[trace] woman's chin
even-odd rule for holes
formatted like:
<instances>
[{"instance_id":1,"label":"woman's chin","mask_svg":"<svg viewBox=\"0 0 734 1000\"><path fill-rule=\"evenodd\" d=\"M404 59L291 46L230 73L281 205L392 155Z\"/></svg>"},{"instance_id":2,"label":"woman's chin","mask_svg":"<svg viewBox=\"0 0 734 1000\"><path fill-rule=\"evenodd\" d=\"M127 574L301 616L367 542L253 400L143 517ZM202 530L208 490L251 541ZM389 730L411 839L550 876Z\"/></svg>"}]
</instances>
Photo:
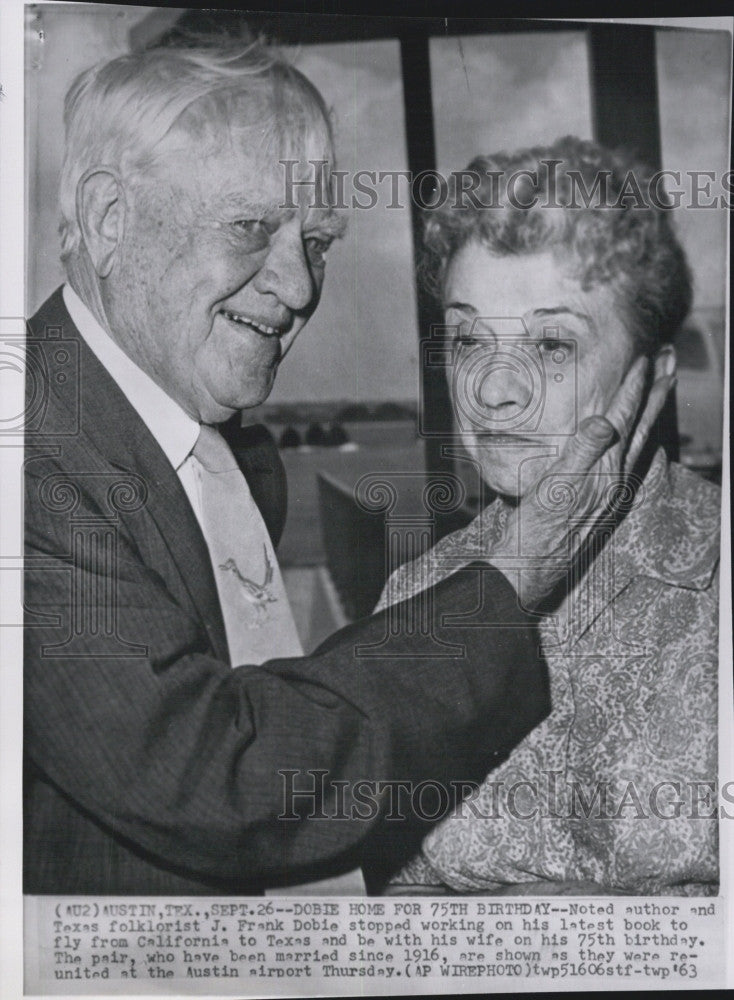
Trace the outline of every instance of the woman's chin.
<instances>
[{"instance_id":1,"label":"woman's chin","mask_svg":"<svg viewBox=\"0 0 734 1000\"><path fill-rule=\"evenodd\" d=\"M470 454L478 466L479 475L486 486L493 492L507 499L519 497L521 490L521 474L520 463L515 461L508 461L509 455L490 453L488 449L479 450L474 448Z\"/></svg>"},{"instance_id":2,"label":"woman's chin","mask_svg":"<svg viewBox=\"0 0 734 1000\"><path fill-rule=\"evenodd\" d=\"M517 501L523 497L543 475L554 462L554 456L546 454L534 454L525 450L516 460L508 461L509 457L501 454L495 456L474 454L474 458L479 460L479 469L482 480L490 490L504 499Z\"/></svg>"},{"instance_id":3,"label":"woman's chin","mask_svg":"<svg viewBox=\"0 0 734 1000\"><path fill-rule=\"evenodd\" d=\"M520 484L517 473L514 474L498 475L496 470L485 470L483 469L481 473L482 479L487 488L500 498L508 502L515 502L519 500L521 496Z\"/></svg>"}]
</instances>

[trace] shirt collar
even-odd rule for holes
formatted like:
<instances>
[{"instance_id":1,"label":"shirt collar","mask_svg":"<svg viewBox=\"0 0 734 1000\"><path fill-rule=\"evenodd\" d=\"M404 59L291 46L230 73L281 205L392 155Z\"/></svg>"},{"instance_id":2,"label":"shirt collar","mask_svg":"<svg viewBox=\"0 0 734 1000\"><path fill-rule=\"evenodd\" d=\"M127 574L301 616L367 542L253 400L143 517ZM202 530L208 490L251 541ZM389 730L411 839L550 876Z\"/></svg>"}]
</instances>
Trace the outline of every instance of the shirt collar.
<instances>
[{"instance_id":1,"label":"shirt collar","mask_svg":"<svg viewBox=\"0 0 734 1000\"><path fill-rule=\"evenodd\" d=\"M96 319L68 282L63 289L64 302L71 318L87 344L133 406L154 437L175 470L179 469L190 453L196 442L200 429L199 423L193 419L117 345Z\"/></svg>"},{"instance_id":2,"label":"shirt collar","mask_svg":"<svg viewBox=\"0 0 734 1000\"><path fill-rule=\"evenodd\" d=\"M646 576L675 587L702 591L709 587L719 559L721 503L719 488L680 466L667 461L663 449L658 449L630 510L614 532L615 568L618 581L624 583L635 577Z\"/></svg>"},{"instance_id":3,"label":"shirt collar","mask_svg":"<svg viewBox=\"0 0 734 1000\"><path fill-rule=\"evenodd\" d=\"M647 578L677 589L704 591L711 586L719 559L720 492L718 488L680 466L668 462L663 450L659 448L642 483L637 487L625 517L619 522L604 546L605 554L597 554L591 571L583 576L574 592L568 592L563 602L569 617L555 613L544 620L543 627L554 636L554 642L575 643L589 630L602 613L635 579Z\"/></svg>"}]
</instances>

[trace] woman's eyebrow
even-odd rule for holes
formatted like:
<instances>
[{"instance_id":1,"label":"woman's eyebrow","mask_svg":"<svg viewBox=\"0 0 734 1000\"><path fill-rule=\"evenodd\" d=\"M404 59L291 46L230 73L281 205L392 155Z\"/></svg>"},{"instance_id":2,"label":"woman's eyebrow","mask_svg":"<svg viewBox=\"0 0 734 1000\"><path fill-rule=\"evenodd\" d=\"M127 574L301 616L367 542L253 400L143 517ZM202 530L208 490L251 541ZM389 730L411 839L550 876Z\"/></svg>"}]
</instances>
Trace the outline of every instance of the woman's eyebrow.
<instances>
[{"instance_id":1,"label":"woman's eyebrow","mask_svg":"<svg viewBox=\"0 0 734 1000\"><path fill-rule=\"evenodd\" d=\"M538 308L532 311L532 316L549 316L563 314L570 314L593 325L593 321L591 316L569 306L564 305L560 305L555 307L542 308Z\"/></svg>"},{"instance_id":2,"label":"woman's eyebrow","mask_svg":"<svg viewBox=\"0 0 734 1000\"><path fill-rule=\"evenodd\" d=\"M445 304L444 310L453 309L457 309L473 313L477 312L476 308L470 304L456 301L452 301Z\"/></svg>"}]
</instances>

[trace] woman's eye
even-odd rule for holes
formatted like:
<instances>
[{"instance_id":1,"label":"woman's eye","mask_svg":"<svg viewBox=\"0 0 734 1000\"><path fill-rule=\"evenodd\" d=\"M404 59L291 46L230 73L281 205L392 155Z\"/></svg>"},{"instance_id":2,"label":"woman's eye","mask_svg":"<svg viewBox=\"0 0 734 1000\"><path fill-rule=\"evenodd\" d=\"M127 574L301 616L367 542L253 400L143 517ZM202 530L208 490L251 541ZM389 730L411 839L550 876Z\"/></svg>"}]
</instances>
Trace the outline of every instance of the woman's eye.
<instances>
[{"instance_id":1,"label":"woman's eye","mask_svg":"<svg viewBox=\"0 0 734 1000\"><path fill-rule=\"evenodd\" d=\"M572 356L574 348L574 344L570 341L559 340L558 338L543 338L537 342L540 350L544 355L549 355L555 363L562 363L568 360Z\"/></svg>"},{"instance_id":2,"label":"woman's eye","mask_svg":"<svg viewBox=\"0 0 734 1000\"><path fill-rule=\"evenodd\" d=\"M458 325L453 332L452 340L455 345L460 348L471 348L479 345L488 346L488 340L478 335L473 323L465 322Z\"/></svg>"},{"instance_id":3,"label":"woman's eye","mask_svg":"<svg viewBox=\"0 0 734 1000\"><path fill-rule=\"evenodd\" d=\"M472 324L468 321L466 317L454 310L448 310L445 315L446 332L452 342L460 346L469 346L478 342L472 333Z\"/></svg>"},{"instance_id":4,"label":"woman's eye","mask_svg":"<svg viewBox=\"0 0 734 1000\"><path fill-rule=\"evenodd\" d=\"M496 344L496 340L489 331L475 320L470 321L466 320L455 326L452 339L459 347L466 347L481 346L487 349L492 349Z\"/></svg>"},{"instance_id":5,"label":"woman's eye","mask_svg":"<svg viewBox=\"0 0 734 1000\"><path fill-rule=\"evenodd\" d=\"M478 343L477 338L473 334L471 324L465 321L455 324L451 324L453 328L451 332L451 338L454 343L460 346L470 346Z\"/></svg>"}]
</instances>

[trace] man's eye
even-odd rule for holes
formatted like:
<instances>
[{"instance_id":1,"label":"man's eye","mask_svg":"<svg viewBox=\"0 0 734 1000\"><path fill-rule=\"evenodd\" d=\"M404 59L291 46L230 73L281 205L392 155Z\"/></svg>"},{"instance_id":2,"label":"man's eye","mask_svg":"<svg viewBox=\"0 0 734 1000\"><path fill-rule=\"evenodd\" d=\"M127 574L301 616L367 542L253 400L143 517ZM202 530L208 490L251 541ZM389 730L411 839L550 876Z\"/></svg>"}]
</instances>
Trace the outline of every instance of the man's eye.
<instances>
[{"instance_id":1,"label":"man's eye","mask_svg":"<svg viewBox=\"0 0 734 1000\"><path fill-rule=\"evenodd\" d=\"M319 264L324 262L324 258L331 245L332 241L330 238L318 237L307 237L305 240L305 246L309 259L312 263Z\"/></svg>"},{"instance_id":2,"label":"man's eye","mask_svg":"<svg viewBox=\"0 0 734 1000\"><path fill-rule=\"evenodd\" d=\"M239 234L245 238L247 242L257 248L263 247L268 244L270 237L269 231L264 221L257 219L245 219L243 220L236 220L233 225Z\"/></svg>"},{"instance_id":3,"label":"man's eye","mask_svg":"<svg viewBox=\"0 0 734 1000\"><path fill-rule=\"evenodd\" d=\"M244 232L250 233L265 232L265 226L263 221L258 219L243 219L239 220L236 220L234 224L237 228Z\"/></svg>"}]
</instances>

